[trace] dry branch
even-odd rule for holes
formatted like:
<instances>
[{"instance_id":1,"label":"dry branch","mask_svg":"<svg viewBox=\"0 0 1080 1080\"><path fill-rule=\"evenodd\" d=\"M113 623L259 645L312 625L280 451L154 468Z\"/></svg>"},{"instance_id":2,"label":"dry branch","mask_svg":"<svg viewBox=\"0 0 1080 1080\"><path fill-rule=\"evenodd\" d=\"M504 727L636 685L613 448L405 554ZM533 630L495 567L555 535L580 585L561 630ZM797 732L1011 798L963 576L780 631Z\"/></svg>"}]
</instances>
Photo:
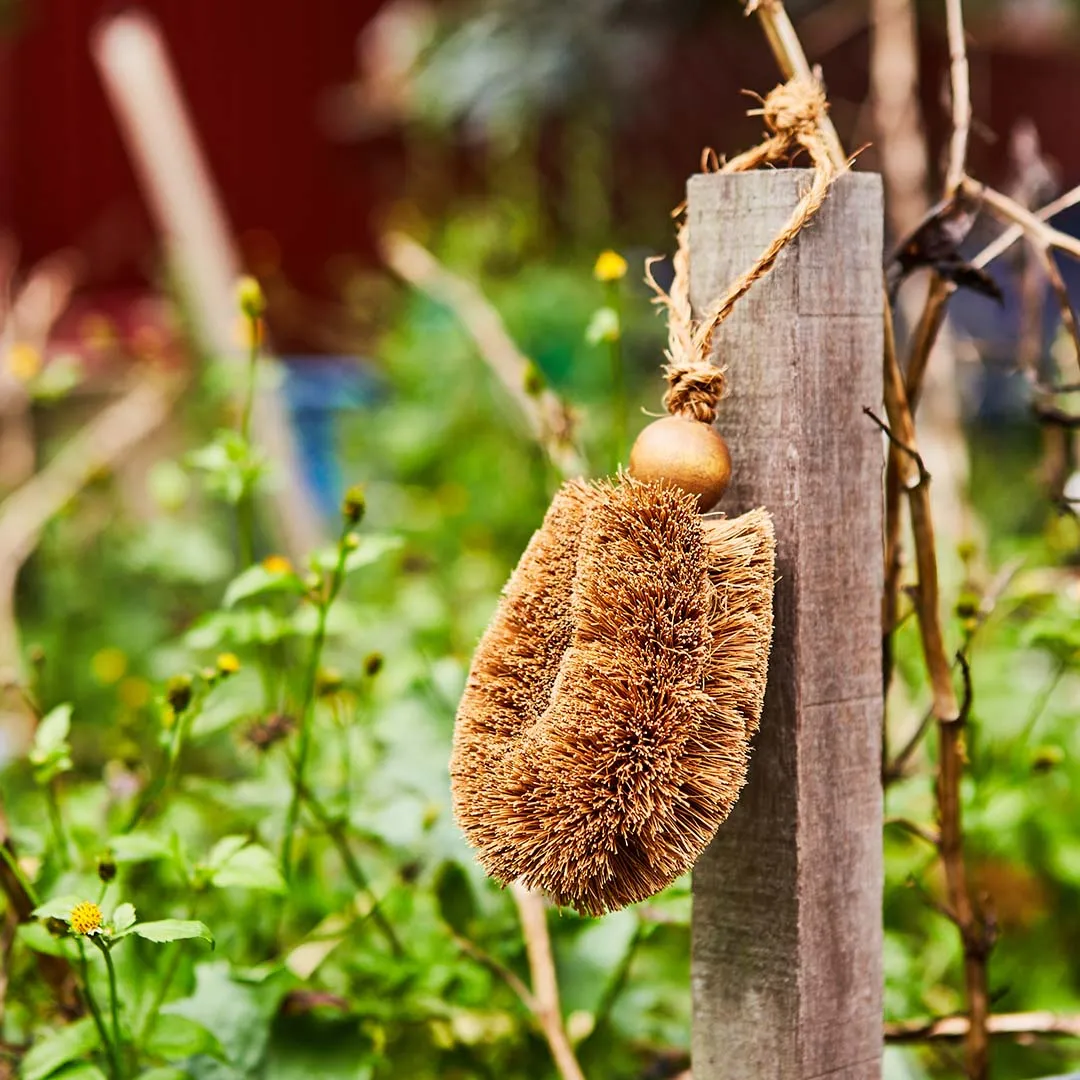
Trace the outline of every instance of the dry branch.
<instances>
[{"instance_id":1,"label":"dry branch","mask_svg":"<svg viewBox=\"0 0 1080 1080\"><path fill-rule=\"evenodd\" d=\"M1016 242L1024 236L1025 231L1022 225L1013 224L996 238L971 260L971 266L978 268L984 268L991 262L1002 255ZM1080 203L1080 184L1033 214L1039 222L1046 223L1057 214Z\"/></svg>"},{"instance_id":2,"label":"dry branch","mask_svg":"<svg viewBox=\"0 0 1080 1080\"><path fill-rule=\"evenodd\" d=\"M542 898L519 884L513 884L510 889L518 909L529 963L535 1014L547 1041L553 1058L563 1080L584 1080L584 1076L578 1063L563 1024L559 1000L558 984L547 925L546 907Z\"/></svg>"},{"instance_id":3,"label":"dry branch","mask_svg":"<svg viewBox=\"0 0 1080 1080\"><path fill-rule=\"evenodd\" d=\"M1051 226L1037 215L1006 195L969 177L965 177L960 189L977 200L981 200L984 206L1001 219L1014 223L1029 235L1039 240L1046 246L1059 249L1080 260L1080 240Z\"/></svg>"},{"instance_id":4,"label":"dry branch","mask_svg":"<svg viewBox=\"0 0 1080 1080\"><path fill-rule=\"evenodd\" d=\"M962 9L962 0L945 0L950 62L950 81L952 108L952 128L945 184L946 196L954 195L965 178L967 150L972 114L970 92L970 76L966 48Z\"/></svg>"},{"instance_id":5,"label":"dry branch","mask_svg":"<svg viewBox=\"0 0 1080 1080\"><path fill-rule=\"evenodd\" d=\"M990 1015L986 1020L986 1029L989 1035L1019 1038L1039 1036L1052 1037L1080 1038L1080 1015L1061 1015L1046 1011ZM885 1041L891 1043L921 1042L940 1039L961 1039L966 1037L971 1026L967 1016L951 1016L932 1021L913 1020L888 1023L885 1027Z\"/></svg>"},{"instance_id":6,"label":"dry branch","mask_svg":"<svg viewBox=\"0 0 1080 1080\"><path fill-rule=\"evenodd\" d=\"M570 477L582 474L583 462L574 444L573 418L565 404L548 388L533 393L529 383L535 376L533 364L520 351L507 331L499 314L475 285L448 270L428 251L415 241L400 233L389 233L382 238L382 252L387 265L405 281L447 307L456 315L473 339L480 353L525 418L533 437L564 476Z\"/></svg>"}]
</instances>

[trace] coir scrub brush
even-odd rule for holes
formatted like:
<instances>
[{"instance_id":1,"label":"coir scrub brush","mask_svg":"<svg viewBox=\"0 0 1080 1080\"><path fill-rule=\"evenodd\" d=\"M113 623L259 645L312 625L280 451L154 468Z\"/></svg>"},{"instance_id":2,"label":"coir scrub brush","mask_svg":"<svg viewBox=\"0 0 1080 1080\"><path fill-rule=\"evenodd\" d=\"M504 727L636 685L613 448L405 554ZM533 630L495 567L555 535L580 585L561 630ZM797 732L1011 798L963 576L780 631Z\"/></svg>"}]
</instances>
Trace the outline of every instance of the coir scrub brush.
<instances>
[{"instance_id":1,"label":"coir scrub brush","mask_svg":"<svg viewBox=\"0 0 1080 1080\"><path fill-rule=\"evenodd\" d=\"M587 914L600 914L652 896L692 866L734 805L746 780L750 742L761 717L772 631L775 560L772 518L761 508L731 519L709 513L728 485L732 465L725 442L712 426L726 376L710 362L712 331L822 203L832 173L810 190L785 230L704 321L694 321L690 310L686 226L681 227L671 295L654 286L669 314L667 417L647 426L631 450L629 474L598 482L571 481L562 487L508 582L497 611L477 650L458 712L450 767L455 814L486 871L502 883L521 882ZM818 87L796 86L802 113L791 109L792 84L770 94L764 111L777 154L780 142L770 102L782 92L785 115L801 118L823 100Z\"/></svg>"}]
</instances>

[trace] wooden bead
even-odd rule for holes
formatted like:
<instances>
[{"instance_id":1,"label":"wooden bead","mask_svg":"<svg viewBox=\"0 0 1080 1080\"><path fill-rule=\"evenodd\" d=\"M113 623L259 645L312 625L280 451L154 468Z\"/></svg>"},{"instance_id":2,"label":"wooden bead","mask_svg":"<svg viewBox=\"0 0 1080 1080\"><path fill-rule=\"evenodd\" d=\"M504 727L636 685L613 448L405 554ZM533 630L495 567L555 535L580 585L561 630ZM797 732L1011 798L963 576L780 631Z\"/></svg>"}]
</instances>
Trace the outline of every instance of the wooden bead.
<instances>
[{"instance_id":1,"label":"wooden bead","mask_svg":"<svg viewBox=\"0 0 1080 1080\"><path fill-rule=\"evenodd\" d=\"M687 492L698 496L700 511L707 511L717 503L728 487L731 475L731 461L726 442L710 425L678 416L669 416L651 423L639 435L630 453L629 470L631 476L643 482L667 481Z\"/></svg>"}]
</instances>

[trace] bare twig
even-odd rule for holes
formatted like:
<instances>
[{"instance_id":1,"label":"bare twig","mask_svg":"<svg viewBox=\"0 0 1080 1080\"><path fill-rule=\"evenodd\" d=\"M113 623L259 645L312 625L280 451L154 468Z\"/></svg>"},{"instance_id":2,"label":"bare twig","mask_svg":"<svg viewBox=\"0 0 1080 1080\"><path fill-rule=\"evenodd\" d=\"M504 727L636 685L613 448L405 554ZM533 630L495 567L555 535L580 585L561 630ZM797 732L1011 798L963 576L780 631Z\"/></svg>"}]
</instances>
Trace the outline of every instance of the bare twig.
<instances>
[{"instance_id":1,"label":"bare twig","mask_svg":"<svg viewBox=\"0 0 1080 1080\"><path fill-rule=\"evenodd\" d=\"M971 260L971 265L977 268L984 268L991 262L1006 252L1010 247L1024 236L1025 228L1015 223L1004 231ZM1045 223L1062 211L1080 203L1080 184L1037 211L1034 216L1041 222Z\"/></svg>"},{"instance_id":2,"label":"bare twig","mask_svg":"<svg viewBox=\"0 0 1080 1080\"><path fill-rule=\"evenodd\" d=\"M535 1016L539 1015L537 1001L525 983L509 968L471 940L459 935L455 935L455 941L459 948L479 963L486 967L506 983L522 1002L526 1009Z\"/></svg>"},{"instance_id":3,"label":"bare twig","mask_svg":"<svg viewBox=\"0 0 1080 1080\"><path fill-rule=\"evenodd\" d=\"M1014 223L1030 236L1038 238L1045 246L1059 249L1080 260L1080 240L1049 225L1034 213L1000 192L969 177L965 177L960 189L982 203L1000 219Z\"/></svg>"},{"instance_id":4,"label":"bare twig","mask_svg":"<svg viewBox=\"0 0 1080 1080\"><path fill-rule=\"evenodd\" d=\"M940 843L940 835L935 831L909 819L900 817L885 818L884 825L897 827L923 840L936 849Z\"/></svg>"},{"instance_id":5,"label":"bare twig","mask_svg":"<svg viewBox=\"0 0 1080 1080\"><path fill-rule=\"evenodd\" d=\"M387 265L403 279L453 311L472 337L480 353L523 415L535 439L564 476L580 475L584 464L574 444L573 418L564 403L549 389L530 385L539 376L530 361L522 354L506 329L501 317L476 286L448 270L428 251L414 240L400 233L389 233L382 238L382 252Z\"/></svg>"},{"instance_id":6,"label":"bare twig","mask_svg":"<svg viewBox=\"0 0 1080 1080\"><path fill-rule=\"evenodd\" d=\"M945 184L945 195L953 196L965 178L967 149L971 122L970 78L962 10L962 0L945 0L950 60L950 82L952 105L952 128Z\"/></svg>"},{"instance_id":7,"label":"bare twig","mask_svg":"<svg viewBox=\"0 0 1080 1080\"><path fill-rule=\"evenodd\" d=\"M914 460L918 471L918 484L924 484L929 482L931 477L919 452L913 447L904 443L896 437L887 424L883 421L868 407L864 406L863 413L871 419L886 436L893 446Z\"/></svg>"},{"instance_id":8,"label":"bare twig","mask_svg":"<svg viewBox=\"0 0 1080 1080\"><path fill-rule=\"evenodd\" d=\"M519 913L530 969L530 978L535 1005L534 1012L546 1039L562 1080L584 1080L584 1076L578 1063L564 1026L559 1002L558 984L547 925L545 904L542 898L516 882L510 888Z\"/></svg>"},{"instance_id":9,"label":"bare twig","mask_svg":"<svg viewBox=\"0 0 1080 1080\"><path fill-rule=\"evenodd\" d=\"M988 1035L989 997L987 963L992 941L985 917L973 895L968 878L964 853L960 788L965 762L964 731L971 700L971 688L967 661L957 654L964 674L965 695L963 707L955 723L939 721L939 767L937 783L937 800L940 819L940 852L945 874L949 905L960 933L963 950L969 1026L964 1038L966 1070L971 1080L983 1080L988 1074Z\"/></svg>"},{"instance_id":10,"label":"bare twig","mask_svg":"<svg viewBox=\"0 0 1080 1080\"><path fill-rule=\"evenodd\" d=\"M917 464L915 430L898 364L886 355L885 366L885 404L892 433L905 449L902 453L894 443L891 455L901 485L908 493L914 539L918 579L915 601L925 659L933 691L935 717L946 722L954 721L959 714L945 647L939 608L938 571L928 485Z\"/></svg>"},{"instance_id":11,"label":"bare twig","mask_svg":"<svg viewBox=\"0 0 1080 1080\"><path fill-rule=\"evenodd\" d=\"M1025 1012L987 1016L986 1028L988 1035L1021 1038L1029 1036L1080 1038L1080 1016L1055 1014L1051 1012ZM910 1020L885 1024L884 1041L891 1043L919 1042L940 1039L964 1039L970 1030L970 1022L967 1016L949 1016L932 1021Z\"/></svg>"}]
</instances>

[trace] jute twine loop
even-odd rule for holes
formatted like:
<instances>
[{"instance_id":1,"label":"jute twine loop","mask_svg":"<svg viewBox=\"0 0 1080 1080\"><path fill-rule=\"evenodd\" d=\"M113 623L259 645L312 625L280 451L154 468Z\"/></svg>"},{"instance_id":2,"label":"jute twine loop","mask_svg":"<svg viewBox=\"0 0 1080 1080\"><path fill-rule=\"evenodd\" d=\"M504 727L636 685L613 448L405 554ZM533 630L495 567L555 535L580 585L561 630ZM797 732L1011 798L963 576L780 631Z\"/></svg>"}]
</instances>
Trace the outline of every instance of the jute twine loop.
<instances>
[{"instance_id":1,"label":"jute twine loop","mask_svg":"<svg viewBox=\"0 0 1080 1080\"><path fill-rule=\"evenodd\" d=\"M846 170L834 167L819 123L829 106L819 81L797 77L774 88L750 115L762 115L768 132L761 143L722 165L719 172L738 172L789 159L802 150L810 156L814 170L814 180L786 223L751 266L732 283L711 314L700 320L693 319L689 286L689 232L685 220L678 226L673 283L668 294L653 279L650 260L646 265L646 280L657 294L655 301L668 309L669 339L664 372L669 386L663 400L668 412L712 424L725 388L724 369L711 361L713 334L751 287L772 269L781 251L794 239L820 209L833 182ZM707 169L716 156L706 150L702 165Z\"/></svg>"}]
</instances>

